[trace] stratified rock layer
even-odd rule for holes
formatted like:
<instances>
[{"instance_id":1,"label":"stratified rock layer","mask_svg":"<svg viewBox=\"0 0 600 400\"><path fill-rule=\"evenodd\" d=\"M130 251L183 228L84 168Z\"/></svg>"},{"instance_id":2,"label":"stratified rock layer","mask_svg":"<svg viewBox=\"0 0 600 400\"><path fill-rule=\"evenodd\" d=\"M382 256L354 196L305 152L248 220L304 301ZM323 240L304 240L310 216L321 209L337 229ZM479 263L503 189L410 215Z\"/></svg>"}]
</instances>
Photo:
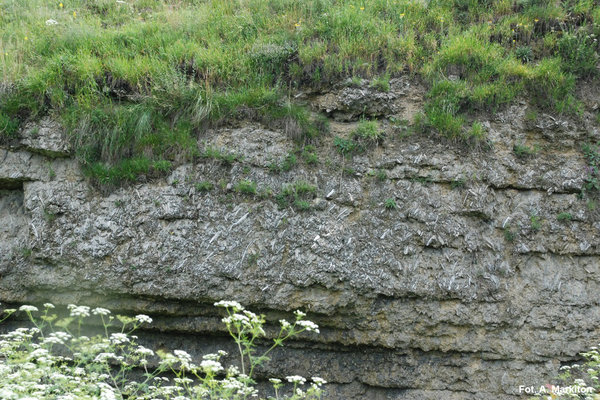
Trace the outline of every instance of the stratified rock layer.
<instances>
[{"instance_id":1,"label":"stratified rock layer","mask_svg":"<svg viewBox=\"0 0 600 400\"><path fill-rule=\"evenodd\" d=\"M121 312L145 312L155 317L157 330L145 333L148 341L171 348L186 348L198 357L208 349L227 346L219 313L211 304L222 299L235 299L274 322L300 307L321 327L321 335L305 335L279 352L261 372L262 376L317 375L329 381L330 399L508 399L519 395L519 385L538 386L548 382L562 363L571 361L600 338L600 240L598 218L591 195L579 195L589 172L580 145L598 140L598 129L584 122L574 123L543 114L534 122L524 120L527 106L519 104L483 122L493 146L474 149L426 135L409 135L401 125L383 123L387 136L383 144L345 160L334 149L332 137L351 133L356 122L332 122L332 132L315 144L320 163L315 166L301 161L288 172L273 173L268 165L285 157L296 145L283 134L254 125L209 131L198 143L245 156L230 166L208 159L179 166L165 179L119 189L106 196L86 182L53 123L45 120L38 129L27 126L21 144L0 150L0 301L74 303L105 306ZM376 97L373 114L396 115L396 120L409 119L421 101L407 81L392 82L403 90ZM277 204L274 195L285 185L303 180L318 187L308 212ZM344 102L333 93L314 98L315 107L352 121L354 98ZM244 178L257 183L259 194L250 196L235 192L235 184ZM536 151L526 157L515 154L514 145L527 145ZM211 181L216 188L206 194L197 183ZM394 199L397 209L385 208L386 199ZM559 213L570 216L559 222Z\"/></svg>"}]
</instances>

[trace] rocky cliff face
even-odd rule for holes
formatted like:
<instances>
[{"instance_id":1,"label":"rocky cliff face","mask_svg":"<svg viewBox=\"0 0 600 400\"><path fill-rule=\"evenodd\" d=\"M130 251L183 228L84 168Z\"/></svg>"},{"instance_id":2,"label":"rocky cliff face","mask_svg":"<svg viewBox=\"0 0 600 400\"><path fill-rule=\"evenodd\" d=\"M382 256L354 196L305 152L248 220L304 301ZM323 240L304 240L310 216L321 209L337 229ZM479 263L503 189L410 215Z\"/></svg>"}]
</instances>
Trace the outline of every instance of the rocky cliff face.
<instances>
[{"instance_id":1,"label":"rocky cliff face","mask_svg":"<svg viewBox=\"0 0 600 400\"><path fill-rule=\"evenodd\" d=\"M561 366L600 339L600 225L592 194L580 196L590 172L580 146L600 138L596 120L586 113L578 122L542 113L532 118L524 102L487 118L483 124L492 146L473 149L426 134L414 134L401 123L381 119L387 136L383 143L349 159L334 151L334 136L348 137L360 113L409 121L420 108L423 92L416 83L401 79L392 82L392 92L379 93L367 88L341 88L326 94L306 96L306 101L332 118L331 132L314 144L319 164L307 164L299 154L291 170L275 173L269 166L293 152L296 145L286 134L253 124L212 130L199 139L199 145L241 155L231 165L207 157L178 167L165 178L102 193L87 182L69 151L59 125L46 119L23 130L20 144L0 149L0 302L45 302L103 305L122 312L144 311L156 318L155 330L146 332L147 339L170 348L186 348L198 355L210 348L226 346L219 315L211 303L221 299L234 299L274 321L301 307L321 326L321 335L307 335L283 349L263 370L264 376L319 375L332 383L328 387L332 399L508 399L518 396L518 386L546 384ZM283 187L300 182L316 186L316 192L304 196L311 209L302 211L279 195ZM257 183L256 195L235 189L242 179Z\"/></svg>"}]
</instances>

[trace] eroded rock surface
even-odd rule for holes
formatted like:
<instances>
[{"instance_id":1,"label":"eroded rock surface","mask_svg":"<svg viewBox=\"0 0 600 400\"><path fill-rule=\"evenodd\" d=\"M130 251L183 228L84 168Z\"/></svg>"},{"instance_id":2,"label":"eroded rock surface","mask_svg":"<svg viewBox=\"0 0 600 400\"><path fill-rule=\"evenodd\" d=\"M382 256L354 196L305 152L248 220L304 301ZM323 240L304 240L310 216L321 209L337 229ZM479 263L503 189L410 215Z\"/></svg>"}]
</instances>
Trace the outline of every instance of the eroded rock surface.
<instances>
[{"instance_id":1,"label":"eroded rock surface","mask_svg":"<svg viewBox=\"0 0 600 400\"><path fill-rule=\"evenodd\" d=\"M344 159L333 149L333 136L351 133L354 122L335 122L331 133L315 145L319 163L311 166L301 160L288 172L274 173L269 166L295 149L295 144L283 134L255 125L209 131L198 144L245 156L229 166L210 159L180 166L164 179L123 188L104 196L87 183L74 159L48 157L47 149L67 156L67 145L46 145L29 139L20 147L0 151L0 172L0 302L46 302L101 305L123 312L150 313L161 333L147 332L147 341L186 349L198 356L209 348L226 345L218 311L211 304L222 299L235 299L274 322L301 307L321 326L321 335L307 335L278 352L262 372L263 376L319 375L331 383L328 387L332 399L517 399L519 385L540 385L548 382L562 363L570 362L600 338L600 250L599 219L590 197L579 196L589 171L580 144L598 140L596 128L544 115L533 126L525 119L526 104L514 106L484 122L493 148L470 149L426 135L409 135L392 124L384 124L388 134L383 144L351 159ZM309 211L300 212L290 205L277 204L276 197L284 185L304 181L318 187ZM393 90L382 101L382 116L418 108L421 100ZM235 184L243 179L257 182L258 195L236 193ZM336 103L343 120L353 120L355 109L350 103ZM514 145L528 145L536 151L526 156L515 154ZM196 183L210 181L215 189L204 193ZM385 208L386 199L394 199L397 209ZM322 97L314 101L317 108L325 107Z\"/></svg>"}]
</instances>

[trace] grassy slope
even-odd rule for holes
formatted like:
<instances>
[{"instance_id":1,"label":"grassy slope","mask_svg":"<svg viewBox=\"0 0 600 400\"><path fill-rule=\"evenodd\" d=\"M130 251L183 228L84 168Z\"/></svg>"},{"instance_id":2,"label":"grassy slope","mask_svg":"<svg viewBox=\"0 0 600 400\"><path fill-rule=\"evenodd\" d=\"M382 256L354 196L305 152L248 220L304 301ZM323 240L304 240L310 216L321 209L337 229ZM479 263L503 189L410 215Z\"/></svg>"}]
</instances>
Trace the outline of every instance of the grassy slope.
<instances>
[{"instance_id":1,"label":"grassy slope","mask_svg":"<svg viewBox=\"0 0 600 400\"><path fill-rule=\"evenodd\" d=\"M312 120L308 111L289 103L289 94L299 87L325 87L347 76L385 79L406 72L420 75L430 86L428 102L417 125L452 137L481 136L480 126L465 127L465 115L471 111L496 109L526 92L539 107L577 114L580 106L574 96L574 82L597 74L600 27L600 5L594 0L555 1L551 0L442 0L420 1L396 0L186 0L62 0L0 0L0 79L6 93L0 100L0 141L9 141L24 121L50 114L64 122L86 170L101 183L135 179L138 174L170 169L171 163L198 156L195 138L203 129L231 118L250 118L293 128L299 140L317 135L323 122Z\"/></svg>"}]
</instances>

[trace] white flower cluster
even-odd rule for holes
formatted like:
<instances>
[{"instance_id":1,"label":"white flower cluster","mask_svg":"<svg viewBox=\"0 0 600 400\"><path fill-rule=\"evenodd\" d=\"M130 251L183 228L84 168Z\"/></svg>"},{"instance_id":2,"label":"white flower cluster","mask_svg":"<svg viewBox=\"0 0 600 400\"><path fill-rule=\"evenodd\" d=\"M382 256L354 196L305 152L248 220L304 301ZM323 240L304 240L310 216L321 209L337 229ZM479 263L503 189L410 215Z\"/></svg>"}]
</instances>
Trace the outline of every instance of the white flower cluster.
<instances>
[{"instance_id":1,"label":"white flower cluster","mask_svg":"<svg viewBox=\"0 0 600 400\"><path fill-rule=\"evenodd\" d=\"M42 340L43 343L60 344L64 344L70 340L72 336L70 335L66 332L52 332Z\"/></svg>"},{"instance_id":2,"label":"white flower cluster","mask_svg":"<svg viewBox=\"0 0 600 400\"><path fill-rule=\"evenodd\" d=\"M180 384L186 385L194 382L193 381L193 380L189 378L177 378L177 377L173 379L174 382Z\"/></svg>"},{"instance_id":3,"label":"white flower cluster","mask_svg":"<svg viewBox=\"0 0 600 400\"><path fill-rule=\"evenodd\" d=\"M0 395L0 399L32 399L46 398L51 391L53 400L78 400L82 399L115 400L124 398L124 393L137 393L139 400L149 400L167 398L174 400L189 400L193 398L207 398L215 390L222 390L233 398L248 398L259 397L252 377L242 373L236 366L225 367L219 360L228 354L221 350L215 353L203 355L200 365L192 365L192 356L184 350L175 350L164 355L159 352L161 358L160 367L175 370L175 377L171 380L165 377L155 377L149 386L124 377L116 381L106 372L108 368L123 368L126 372L132 367L149 367L147 358L155 355L154 350L135 344L137 337L128 333L115 333L91 337L77 336L61 331L41 333L37 328L20 328L0 336ZM236 301L221 301L215 305L227 308L228 317L224 321L236 325L237 332L248 342L265 333L262 328L265 317L246 310ZM300 376L295 375L286 377L287 381L294 384L294 398L319 398L310 396L320 395L320 386L326 383L322 378L312 377L310 387L297 388L308 380ZM280 334L280 342L300 332L296 327L318 332L318 326L312 322L303 320L306 314L297 310L295 322L279 321L287 331ZM99 307L93 308L71 304L67 307L72 317L83 318L92 315L106 316L111 314L110 310ZM148 315L139 314L134 318L117 316L116 320L134 329L140 326L132 322L151 323L152 319ZM29 313L38 311L38 307L25 305L18 310ZM47 302L44 306L45 317L54 306ZM182 373L187 370L192 372L198 379L191 379ZM282 379L272 378L270 382L281 387ZM116 318L110 317L111 324ZM28 349L23 357L23 349ZM54 326L63 326L57 322Z\"/></svg>"},{"instance_id":4,"label":"white flower cluster","mask_svg":"<svg viewBox=\"0 0 600 400\"><path fill-rule=\"evenodd\" d=\"M37 333L39 333L39 329L35 328L18 328L13 331L6 334L1 335L0 337L2 337L8 341L13 342L22 342L27 340L33 337Z\"/></svg>"},{"instance_id":5,"label":"white flower cluster","mask_svg":"<svg viewBox=\"0 0 600 400\"><path fill-rule=\"evenodd\" d=\"M134 351L138 354L142 356L152 356L154 355L154 351L143 346L138 346L138 348Z\"/></svg>"},{"instance_id":6,"label":"white flower cluster","mask_svg":"<svg viewBox=\"0 0 600 400\"><path fill-rule=\"evenodd\" d=\"M37 360L39 364L40 363L53 363L53 361L49 351L43 348L38 348L30 352L28 356L29 360Z\"/></svg>"},{"instance_id":7,"label":"white flower cluster","mask_svg":"<svg viewBox=\"0 0 600 400\"><path fill-rule=\"evenodd\" d=\"M100 353L95 357L94 362L103 363L110 359L113 359L118 360L123 358L119 355L118 357L115 353L109 352L102 352L104 353Z\"/></svg>"},{"instance_id":8,"label":"white flower cluster","mask_svg":"<svg viewBox=\"0 0 600 400\"><path fill-rule=\"evenodd\" d=\"M227 374L230 376L235 376L240 374L240 371L238 367L234 365L230 365L227 370Z\"/></svg>"},{"instance_id":9,"label":"white flower cluster","mask_svg":"<svg viewBox=\"0 0 600 400\"><path fill-rule=\"evenodd\" d=\"M279 321L283 329L289 329L291 326L291 324L287 321L284 319L283 319L279 320Z\"/></svg>"},{"instance_id":10,"label":"white flower cluster","mask_svg":"<svg viewBox=\"0 0 600 400\"><path fill-rule=\"evenodd\" d=\"M239 303L235 301L230 301L222 300L213 304L215 305L213 306L219 307L232 308L235 310L240 311L244 310L244 307Z\"/></svg>"},{"instance_id":11,"label":"white flower cluster","mask_svg":"<svg viewBox=\"0 0 600 400\"><path fill-rule=\"evenodd\" d=\"M220 350L216 353L218 354L211 353L204 355L201 357L205 360L211 360L218 361L222 356L226 356L228 353L222 350Z\"/></svg>"},{"instance_id":12,"label":"white flower cluster","mask_svg":"<svg viewBox=\"0 0 600 400\"><path fill-rule=\"evenodd\" d=\"M210 373L215 373L223 370L223 368L220 362L213 360L203 360L200 364L200 366L205 372Z\"/></svg>"},{"instance_id":13,"label":"white flower cluster","mask_svg":"<svg viewBox=\"0 0 600 400\"><path fill-rule=\"evenodd\" d=\"M297 325L299 325L306 329L308 331L319 333L319 329L318 325L311 321L307 320L299 320L298 322L297 320Z\"/></svg>"},{"instance_id":14,"label":"white flower cluster","mask_svg":"<svg viewBox=\"0 0 600 400\"><path fill-rule=\"evenodd\" d=\"M100 315L102 316L107 315L111 313L110 310L103 308L99 307L92 309L92 314L96 315Z\"/></svg>"},{"instance_id":15,"label":"white flower cluster","mask_svg":"<svg viewBox=\"0 0 600 400\"><path fill-rule=\"evenodd\" d=\"M148 324L152 323L152 318L146 315L142 314L139 314L135 316L136 320L141 323L148 323Z\"/></svg>"},{"instance_id":16,"label":"white flower cluster","mask_svg":"<svg viewBox=\"0 0 600 400\"><path fill-rule=\"evenodd\" d=\"M114 333L110 335L110 340L112 344L118 345L127 343L131 342L127 334L121 333Z\"/></svg>"},{"instance_id":17,"label":"white flower cluster","mask_svg":"<svg viewBox=\"0 0 600 400\"><path fill-rule=\"evenodd\" d=\"M100 399L98 400L117 400L117 397L112 387L105 383L101 382L97 384L100 388L101 390Z\"/></svg>"},{"instance_id":18,"label":"white flower cluster","mask_svg":"<svg viewBox=\"0 0 600 400\"><path fill-rule=\"evenodd\" d=\"M174 354L176 358L177 357L180 362L185 363L190 363L192 360L192 358L190 354L185 351L181 350L174 350Z\"/></svg>"},{"instance_id":19,"label":"white flower cluster","mask_svg":"<svg viewBox=\"0 0 600 400\"><path fill-rule=\"evenodd\" d=\"M90 315L90 307L86 306L78 306L73 304L69 304L67 307L70 311L70 316L75 317L89 317Z\"/></svg>"},{"instance_id":20,"label":"white flower cluster","mask_svg":"<svg viewBox=\"0 0 600 400\"><path fill-rule=\"evenodd\" d=\"M298 375L294 375L292 376L287 376L286 379L288 382L296 384L300 384L303 385L306 381L307 380L303 377Z\"/></svg>"},{"instance_id":21,"label":"white flower cluster","mask_svg":"<svg viewBox=\"0 0 600 400\"><path fill-rule=\"evenodd\" d=\"M328 382L319 377L311 377L311 379L316 385L320 386L327 383Z\"/></svg>"}]
</instances>

